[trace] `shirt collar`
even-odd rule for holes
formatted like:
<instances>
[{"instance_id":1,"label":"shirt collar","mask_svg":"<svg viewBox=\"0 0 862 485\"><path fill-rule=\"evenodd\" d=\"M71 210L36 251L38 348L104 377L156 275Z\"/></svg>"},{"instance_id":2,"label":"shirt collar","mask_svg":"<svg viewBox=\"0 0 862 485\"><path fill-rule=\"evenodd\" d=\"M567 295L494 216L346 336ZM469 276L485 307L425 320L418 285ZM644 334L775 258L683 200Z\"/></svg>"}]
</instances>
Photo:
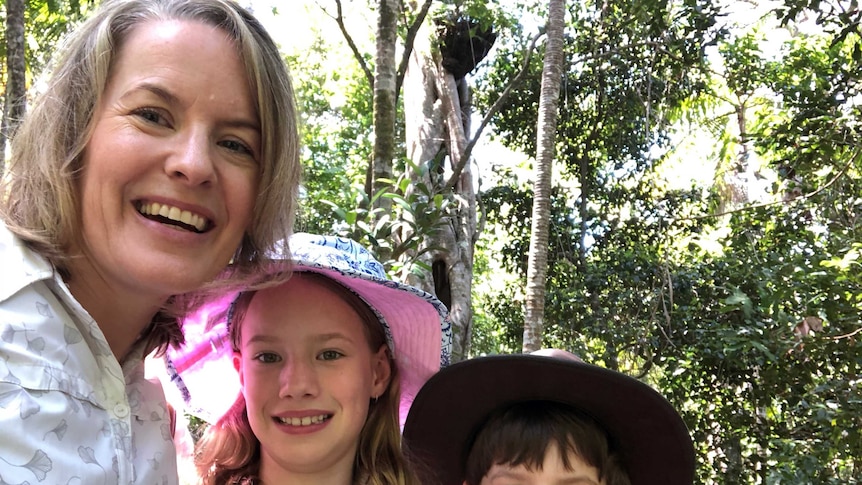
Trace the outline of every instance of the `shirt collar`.
<instances>
[{"instance_id":1,"label":"shirt collar","mask_svg":"<svg viewBox=\"0 0 862 485\"><path fill-rule=\"evenodd\" d=\"M52 265L42 256L25 246L22 240L11 232L5 224L0 224L0 268L3 268L3 277L0 281L0 302L4 301L22 289L38 281L53 278L55 271Z\"/></svg>"}]
</instances>

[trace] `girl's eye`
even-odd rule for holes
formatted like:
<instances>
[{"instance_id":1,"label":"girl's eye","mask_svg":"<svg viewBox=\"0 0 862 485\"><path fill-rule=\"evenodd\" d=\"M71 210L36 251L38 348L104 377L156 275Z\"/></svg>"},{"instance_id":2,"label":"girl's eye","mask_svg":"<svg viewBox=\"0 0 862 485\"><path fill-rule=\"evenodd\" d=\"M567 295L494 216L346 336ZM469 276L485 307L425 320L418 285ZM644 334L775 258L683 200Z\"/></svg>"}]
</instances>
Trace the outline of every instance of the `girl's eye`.
<instances>
[{"instance_id":1,"label":"girl's eye","mask_svg":"<svg viewBox=\"0 0 862 485\"><path fill-rule=\"evenodd\" d=\"M319 359L327 361L330 360L336 360L342 357L344 355L338 351L332 350L325 350L319 354Z\"/></svg>"},{"instance_id":2,"label":"girl's eye","mask_svg":"<svg viewBox=\"0 0 862 485\"><path fill-rule=\"evenodd\" d=\"M277 354L269 352L261 352L253 357L253 360L266 364L279 362L282 359Z\"/></svg>"}]
</instances>

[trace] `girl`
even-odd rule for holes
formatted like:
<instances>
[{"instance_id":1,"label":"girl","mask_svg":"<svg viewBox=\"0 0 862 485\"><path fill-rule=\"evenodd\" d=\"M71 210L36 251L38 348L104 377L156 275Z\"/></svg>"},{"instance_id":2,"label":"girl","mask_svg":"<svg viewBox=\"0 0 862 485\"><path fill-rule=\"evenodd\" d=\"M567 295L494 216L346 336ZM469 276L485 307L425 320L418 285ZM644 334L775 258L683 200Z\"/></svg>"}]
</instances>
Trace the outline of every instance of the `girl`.
<instances>
[{"instance_id":1,"label":"girl","mask_svg":"<svg viewBox=\"0 0 862 485\"><path fill-rule=\"evenodd\" d=\"M260 290L243 292L231 302L226 317L233 366L238 373L239 398L198 443L196 462L203 484L410 484L419 483L401 453L399 418L405 417L412 398L427 378L447 363L451 336L445 308L436 298L420 290L385 279L382 266L363 248L349 240L298 234L290 239L294 275L286 282ZM200 357L200 349L212 347L212 332L197 346L193 343L170 357L193 408L205 411L207 399L195 402L207 375L201 360L217 358L217 354ZM288 268L290 262L274 262L268 274L271 278ZM224 391L221 376L218 389Z\"/></svg>"}]
</instances>

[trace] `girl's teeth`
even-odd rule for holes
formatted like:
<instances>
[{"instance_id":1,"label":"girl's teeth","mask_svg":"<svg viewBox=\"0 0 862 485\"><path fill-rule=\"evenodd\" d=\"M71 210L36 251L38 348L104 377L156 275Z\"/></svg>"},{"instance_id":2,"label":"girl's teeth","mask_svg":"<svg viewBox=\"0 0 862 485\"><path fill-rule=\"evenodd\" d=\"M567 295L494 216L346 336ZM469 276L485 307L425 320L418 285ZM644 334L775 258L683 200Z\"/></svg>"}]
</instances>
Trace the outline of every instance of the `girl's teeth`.
<instances>
[{"instance_id":1,"label":"girl's teeth","mask_svg":"<svg viewBox=\"0 0 862 485\"><path fill-rule=\"evenodd\" d=\"M326 415L321 415L319 416L314 416L298 418L277 418L281 423L286 424L292 426L308 426L314 424L318 424L322 422L326 419Z\"/></svg>"}]
</instances>

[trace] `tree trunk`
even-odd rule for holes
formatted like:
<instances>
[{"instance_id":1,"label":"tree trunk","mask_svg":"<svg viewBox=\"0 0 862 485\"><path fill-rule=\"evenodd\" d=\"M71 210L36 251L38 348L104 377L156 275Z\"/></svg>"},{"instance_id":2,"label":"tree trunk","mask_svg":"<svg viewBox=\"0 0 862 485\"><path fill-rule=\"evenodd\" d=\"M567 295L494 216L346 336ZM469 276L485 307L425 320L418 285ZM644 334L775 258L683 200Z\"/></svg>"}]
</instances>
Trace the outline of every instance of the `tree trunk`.
<instances>
[{"instance_id":1,"label":"tree trunk","mask_svg":"<svg viewBox=\"0 0 862 485\"><path fill-rule=\"evenodd\" d=\"M476 196L469 162L463 169L455 186L451 191L445 189L447 178L442 165L445 159L452 165L458 163L467 143L461 112L461 103L453 76L439 65L433 56L428 21L417 36L404 82L405 130L408 156L420 170L411 173L412 186L422 183L448 198L453 208L448 223L426 239L423 247L440 248L425 253L421 259L432 268L431 278L422 278L412 275L408 279L409 283L437 295L448 306L453 329L452 361L456 362L468 358L471 334L473 258L477 228L476 217ZM446 156L442 156L441 150L445 150Z\"/></svg>"},{"instance_id":2,"label":"tree trunk","mask_svg":"<svg viewBox=\"0 0 862 485\"><path fill-rule=\"evenodd\" d=\"M25 26L25 0L6 0L6 53L7 81L5 97L4 115L0 129L0 174L4 171L5 149L8 138L14 131L26 111L26 70L24 32Z\"/></svg>"},{"instance_id":3,"label":"tree trunk","mask_svg":"<svg viewBox=\"0 0 862 485\"><path fill-rule=\"evenodd\" d=\"M754 170L750 162L750 136L747 131L747 106L738 94L739 104L735 105L736 125L739 134L737 139L739 146L739 150L737 158L722 164L718 167L718 172L723 174L717 183L720 198L718 212L720 214L737 209L751 203L754 198L750 192L751 184L755 179Z\"/></svg>"},{"instance_id":4,"label":"tree trunk","mask_svg":"<svg viewBox=\"0 0 862 485\"><path fill-rule=\"evenodd\" d=\"M565 14L565 0L550 0L549 7L546 50L543 69L537 128L537 144L531 236L528 258L523 345L523 352L530 352L542 348L545 294L545 282L547 274L548 239L551 197L553 160L555 152L555 136L563 63L563 37Z\"/></svg>"},{"instance_id":5,"label":"tree trunk","mask_svg":"<svg viewBox=\"0 0 862 485\"><path fill-rule=\"evenodd\" d=\"M397 97L396 88L397 80L396 51L399 4L398 0L379 0L373 95L373 116L374 130L373 159L371 165L370 175L367 179L366 188L369 198L378 191L391 185L393 171L393 161L395 154L396 101ZM388 215L391 202L386 198L380 198L372 205L376 208L384 208L383 213Z\"/></svg>"}]
</instances>

